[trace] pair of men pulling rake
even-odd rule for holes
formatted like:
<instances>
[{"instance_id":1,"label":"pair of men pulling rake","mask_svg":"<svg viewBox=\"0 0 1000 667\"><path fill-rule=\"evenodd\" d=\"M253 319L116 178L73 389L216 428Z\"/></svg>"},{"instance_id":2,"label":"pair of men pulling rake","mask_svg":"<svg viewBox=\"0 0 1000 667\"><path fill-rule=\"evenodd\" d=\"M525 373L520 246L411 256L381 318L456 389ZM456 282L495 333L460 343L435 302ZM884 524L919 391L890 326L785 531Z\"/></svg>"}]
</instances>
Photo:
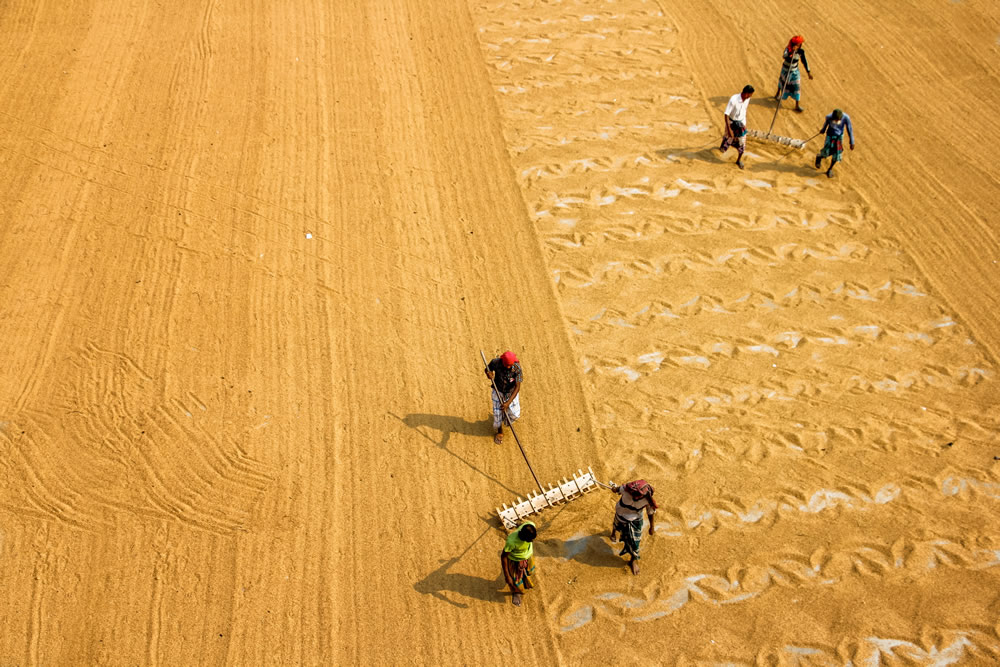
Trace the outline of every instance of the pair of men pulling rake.
<instances>
[{"instance_id":1,"label":"pair of men pulling rake","mask_svg":"<svg viewBox=\"0 0 1000 667\"><path fill-rule=\"evenodd\" d=\"M724 153L733 145L738 152L736 165L742 170L745 166L743 159L747 137L746 112L750 99L756 90L750 85L745 85L741 92L730 97L724 115L724 136L719 149ZM795 99L795 112L803 112L800 102L801 97L799 63L803 65L809 78L813 79L803 47L804 37L793 36L784 51L782 68L779 77L778 90L774 98L780 106L783 99ZM832 179L834 166L842 159L844 132L849 136L851 151L855 148L853 129L850 117L840 109L835 109L827 117L818 134L825 134L825 143L815 159L815 168L820 169L824 158L832 158L826 175Z\"/></svg>"},{"instance_id":2,"label":"pair of men pulling rake","mask_svg":"<svg viewBox=\"0 0 1000 667\"><path fill-rule=\"evenodd\" d=\"M608 488L619 496L612 525L611 542L621 541L623 545L619 555L628 555L630 569L635 576L639 574L639 550L644 523L641 515L644 511L649 519L649 535L654 535L654 514L657 508L653 495L654 488L643 479L620 485L612 485ZM510 350L488 362L485 372L491 383L491 400L493 412L494 441L499 445L503 440L503 424L506 417L510 424L520 417L519 391L524 377L517 356ZM508 536L500 557L503 576L512 594L512 604L520 607L525 591L534 587L535 562L533 556L533 543L538 534L535 522L525 521Z\"/></svg>"}]
</instances>

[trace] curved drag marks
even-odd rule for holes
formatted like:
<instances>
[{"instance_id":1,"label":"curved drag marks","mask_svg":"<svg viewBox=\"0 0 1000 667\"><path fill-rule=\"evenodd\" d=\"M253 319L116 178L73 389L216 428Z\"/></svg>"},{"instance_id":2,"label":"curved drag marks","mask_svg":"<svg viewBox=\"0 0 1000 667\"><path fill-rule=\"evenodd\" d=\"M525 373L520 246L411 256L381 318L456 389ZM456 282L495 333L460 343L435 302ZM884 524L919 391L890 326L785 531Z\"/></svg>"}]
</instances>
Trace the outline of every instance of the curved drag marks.
<instances>
[{"instance_id":1,"label":"curved drag marks","mask_svg":"<svg viewBox=\"0 0 1000 667\"><path fill-rule=\"evenodd\" d=\"M888 579L913 584L921 578L942 569L979 570L1000 567L1000 542L995 537L981 536L976 542L985 542L988 546L969 547L943 538L917 539L901 538L889 545L875 540L830 550L822 547L807 554L790 552L733 564L724 570L693 573L671 578L661 577L643 585L640 598L618 590L599 594L586 603L564 602L555 610L554 623L567 632L583 627L582 619L606 619L624 629L624 624L646 622L681 613L691 605L730 605L744 603L760 596L773 587L807 590L819 587L836 587L848 579Z\"/></svg>"},{"instance_id":2,"label":"curved drag marks","mask_svg":"<svg viewBox=\"0 0 1000 667\"><path fill-rule=\"evenodd\" d=\"M751 501L743 501L738 498L716 499L706 503L688 502L678 506L661 506L658 515L656 531L672 537L679 537L688 532L697 530L699 534L712 533L722 527L741 529L749 527L769 528L783 515L816 514L829 509L862 510L887 504L899 500L903 490L897 483L886 483L877 488L867 489L848 484L809 491L802 493L790 490L764 498L758 498Z\"/></svg>"},{"instance_id":3,"label":"curved drag marks","mask_svg":"<svg viewBox=\"0 0 1000 667\"><path fill-rule=\"evenodd\" d=\"M676 339L676 317L666 317L667 310L643 310L629 317L620 312L604 310L587 320L573 320L573 332L584 342L594 335L608 341L607 350L617 350L617 339L631 335L629 330L643 327L647 346L640 355L588 355L581 358L586 371L620 372L629 368L632 380L668 369L689 368L707 370L720 363L736 360L742 363L764 362L776 368L780 365L784 372L790 364L806 366L809 375L828 375L830 370L842 369L852 375L857 371L853 361L860 354L881 362L870 366L886 367L912 356L918 356L934 346L947 346L942 352L950 363L928 368L940 374L959 375L958 367L970 373L968 380L973 383L991 376L994 366L982 350L973 345L962 330L953 328L954 323L947 315L927 321L911 329L899 329L889 324L868 323L801 330L785 330L773 334L723 337L708 331L698 332L696 344L679 345Z\"/></svg>"},{"instance_id":4,"label":"curved drag marks","mask_svg":"<svg viewBox=\"0 0 1000 667\"><path fill-rule=\"evenodd\" d=\"M682 159L678 153L658 151L624 154L617 151L612 155L596 154L589 157L575 157L571 159L555 160L529 165L518 172L522 185L532 187L544 180L559 180L574 175L590 173L612 173L617 175L624 170L638 168L676 171L676 165ZM727 184L721 191L741 189L741 185L757 188L771 188L776 184L769 180L754 179L730 173L716 177L713 182ZM805 182L789 178L783 194L799 194L806 190L820 190L819 181ZM598 119L600 126L588 121L584 130L591 130L609 128L621 130L630 128L647 129L649 125L624 124L608 125L604 119ZM702 132L706 129L703 125L680 122L668 123L656 121L654 127L679 127L691 132ZM840 199L827 202L830 206L838 206ZM539 126L535 130L555 130L548 126ZM574 138L584 138L577 133ZM560 126L565 127L567 123L563 121Z\"/></svg>"},{"instance_id":5,"label":"curved drag marks","mask_svg":"<svg viewBox=\"0 0 1000 667\"><path fill-rule=\"evenodd\" d=\"M667 236L711 236L723 232L770 232L786 230L790 232L820 232L833 225L851 233L874 231L878 225L862 214L848 214L830 213L823 215L804 215L796 211L778 212L771 214L722 214L710 217L674 215L643 216L636 221L635 211L623 211L614 218L600 216L590 217L558 217L547 209L535 215L538 222L545 221L551 230L544 234L544 242L553 250L595 249L605 244L655 241ZM561 232L560 229L573 229L573 232Z\"/></svg>"},{"instance_id":6,"label":"curved drag marks","mask_svg":"<svg viewBox=\"0 0 1000 667\"><path fill-rule=\"evenodd\" d=\"M635 656L677 655L679 664L771 664L855 664L988 659L996 654L996 636L961 619L920 635L910 601L964 595L950 584L989 586L998 577L1000 542L983 528L997 509L1000 481L992 453L1000 439L1000 423L992 412L996 361L910 256L880 206L884 187L853 178L824 179L811 165L811 153L751 141L745 172L732 166L736 155L717 151L723 103L735 89L702 89L691 73L711 58L725 12L634 0L527 0L476 5L481 52L503 120L509 159L542 244L568 329L572 333L608 469L660 481L661 511L652 557L637 579L625 574L624 560L610 560L595 531L573 525L589 547L549 566L568 582L546 592L551 628L564 635L564 653L581 661L597 654L621 661L623 653L593 647L585 636L613 636L640 622L655 638ZM870 623L886 633L846 635L837 645L821 642L862 592L878 588L887 608L910 625ZM810 641L753 642L762 627L795 640L793 603L823 598L802 615ZM678 34L669 13L677 11L704 18L705 30ZM741 57L754 71L770 32L761 28ZM915 528L905 539L883 538L882 528L902 522ZM769 122L772 105L752 104L750 123ZM554 519L549 531L582 519L583 510ZM709 649L708 637L730 639L729 651ZM969 599L969 614L985 613L990 603ZM578 562L602 566L580 574Z\"/></svg>"},{"instance_id":7,"label":"curved drag marks","mask_svg":"<svg viewBox=\"0 0 1000 667\"><path fill-rule=\"evenodd\" d=\"M0 437L5 452L4 463L17 471L8 478L30 480L21 487L8 487L1 497L5 506L85 528L113 523L113 513L135 513L173 520L213 532L228 533L249 527L258 498L270 487L275 473L246 455L236 443L222 442L201 427L195 413L205 413L206 405L191 396L161 400L156 381L127 355L88 344L71 363L77 374L66 378L53 393L51 409L23 412Z\"/></svg>"},{"instance_id":8,"label":"curved drag marks","mask_svg":"<svg viewBox=\"0 0 1000 667\"><path fill-rule=\"evenodd\" d=\"M516 17L495 19L481 24L479 29L481 33L488 35L492 33L516 30L519 35L534 35L540 33L544 36L544 31L554 29L567 29L567 33L588 35L593 33L626 32L635 34L652 35L671 31L667 28L657 25L656 29L648 28L650 18L663 18L662 12L655 8L644 10L620 11L595 11L588 13L567 13L560 16L554 16L548 12L541 16L536 17L522 10L517 12ZM620 27L621 22L633 22L634 26ZM592 29L586 28L588 24L596 27Z\"/></svg>"},{"instance_id":9,"label":"curved drag marks","mask_svg":"<svg viewBox=\"0 0 1000 667\"><path fill-rule=\"evenodd\" d=\"M948 476L941 483L941 490L944 495L965 498L981 496L1000 500L1000 484L996 480L986 481L968 477Z\"/></svg>"},{"instance_id":10,"label":"curved drag marks","mask_svg":"<svg viewBox=\"0 0 1000 667\"><path fill-rule=\"evenodd\" d=\"M515 83L497 85L496 90L503 95L523 95L528 93L549 92L553 89L569 87L589 89L596 91L609 85L632 83L640 85L665 85L669 82L676 86L682 81L670 70L657 68L634 72L618 72L612 71L601 73L589 70L581 72L567 72L556 74L533 76L523 76L517 79Z\"/></svg>"},{"instance_id":11,"label":"curved drag marks","mask_svg":"<svg viewBox=\"0 0 1000 667\"><path fill-rule=\"evenodd\" d=\"M874 304L902 299L923 299L928 296L915 281L905 278L870 283L840 282L827 286L804 284L789 287L783 286L777 291L750 290L736 295L698 294L689 297L685 296L683 301L667 301L659 299L639 304L632 315L605 307L589 317L573 320L575 325L586 326L585 321L596 322L608 316L610 321L621 319L627 325L657 317L676 319L704 314L735 314L758 310L772 312L782 309L791 309L806 305L840 304L858 302L865 304Z\"/></svg>"},{"instance_id":12,"label":"curved drag marks","mask_svg":"<svg viewBox=\"0 0 1000 667\"><path fill-rule=\"evenodd\" d=\"M704 140L710 127L703 123L682 122L659 119L645 123L609 124L603 119L575 131L560 130L555 136L548 134L548 125L535 125L509 142L508 152L511 156L529 163L571 156L589 155L610 151L624 151L641 150L656 142L658 137L669 132L681 132L701 135L695 140Z\"/></svg>"},{"instance_id":13,"label":"curved drag marks","mask_svg":"<svg viewBox=\"0 0 1000 667\"><path fill-rule=\"evenodd\" d=\"M535 194L530 204L532 213L537 219L550 215L562 215L575 209L602 208L625 202L632 208L639 203L655 206L668 200L676 200L675 205L685 201L689 207L704 207L719 196L744 195L747 190L772 189L780 193L790 191L792 187L773 181L720 177L713 181L677 179L672 181L654 180L648 175L635 181L621 184L598 183L584 189L576 189L572 191L544 189ZM568 167L580 173L603 171L602 159L588 159L573 161ZM826 217L841 214L842 204L834 203L819 215L810 212L792 213L796 219L807 216ZM712 205L712 213L699 212L699 217L714 214L724 218L725 212ZM646 157L640 156L630 161L645 167ZM882 245L893 243L890 239L880 238L875 241ZM577 188L589 179L576 178ZM545 169L559 169L558 165L550 165ZM695 202L687 202L690 197L696 197ZM626 213L633 216L637 211L631 210Z\"/></svg>"},{"instance_id":14,"label":"curved drag marks","mask_svg":"<svg viewBox=\"0 0 1000 667\"><path fill-rule=\"evenodd\" d=\"M630 167L640 167L669 166L669 161L652 152L637 154L577 158L569 160L548 162L543 164L535 164L522 169L519 174L522 185L532 187L542 180L559 180L575 174L617 172Z\"/></svg>"},{"instance_id":15,"label":"curved drag marks","mask_svg":"<svg viewBox=\"0 0 1000 667\"><path fill-rule=\"evenodd\" d=\"M690 115L690 109L699 105L698 101L678 93L658 94L651 92L647 95L609 96L605 91L597 91L591 95L586 91L578 91L572 99L561 105L557 105L545 100L534 100L525 103L507 99L506 115L511 119L530 124L545 120L551 122L557 121L565 127L575 127L596 121L620 118L648 118L652 116L662 118L665 112L686 118ZM685 108L672 110L673 106Z\"/></svg>"},{"instance_id":16,"label":"curved drag marks","mask_svg":"<svg viewBox=\"0 0 1000 667\"><path fill-rule=\"evenodd\" d=\"M958 327L951 317L946 315L905 328L893 324L870 321L854 324L844 322L841 326L815 327L805 330L790 330L737 338L709 338L695 349L678 347L668 339L658 339L666 334L661 329L672 326L671 320L681 319L670 305L662 302L643 307L634 313L605 309L588 318L570 318L576 336L606 336L610 331L643 327L654 328L647 333L648 344L665 346L667 351L657 349L633 356L634 362L658 370L665 359L681 356L705 356L704 366L709 366L711 358L732 358L736 353L766 354L777 357L783 352L813 345L824 347L845 346L853 348L878 344L895 347L900 345L929 347L949 341L968 347L968 334ZM715 314L735 312L722 307L707 310ZM691 317L689 311L684 316Z\"/></svg>"},{"instance_id":17,"label":"curved drag marks","mask_svg":"<svg viewBox=\"0 0 1000 667\"><path fill-rule=\"evenodd\" d=\"M812 246L796 243L788 243L775 247L737 247L718 254L692 252L671 254L651 260L641 259L627 262L611 261L591 270L553 268L554 281L561 286L578 289L620 279L629 279L637 277L678 274L687 271L713 271L721 269L744 269L748 267L772 267L788 262L803 262L809 260L828 262L863 262L871 253L871 248L861 243L847 241L839 244L823 244Z\"/></svg>"},{"instance_id":18,"label":"curved drag marks","mask_svg":"<svg viewBox=\"0 0 1000 667\"><path fill-rule=\"evenodd\" d=\"M787 402L840 397L846 393L883 395L914 394L930 389L954 392L973 386L992 377L992 371L983 368L962 366L953 368L924 366L919 368L906 370L890 375L877 375L869 377L858 374L842 379L837 378L814 380L800 378L764 380L737 386L717 386L690 393L680 393L662 404L673 410L712 413L754 407L764 402ZM628 369L615 373L637 381L638 376L629 377Z\"/></svg>"},{"instance_id":19,"label":"curved drag marks","mask_svg":"<svg viewBox=\"0 0 1000 667\"><path fill-rule=\"evenodd\" d=\"M480 43L491 67L497 75L493 80L510 83L511 77L502 77L505 73L497 64L517 55L526 57L521 61L526 63L528 54L547 56L560 53L579 54L602 51L606 53L625 53L632 58L645 52L634 49L644 48L664 51L662 46L668 37L669 30L657 32L641 28L605 28L594 30L539 32L517 36L511 34L501 35L499 30L489 33L481 30ZM646 61L645 66L655 65L654 61Z\"/></svg>"},{"instance_id":20,"label":"curved drag marks","mask_svg":"<svg viewBox=\"0 0 1000 667\"><path fill-rule=\"evenodd\" d=\"M53 446L50 440L27 433L31 423L22 426L19 421L11 424L8 430L0 433L0 463L5 479L25 479L23 486L12 485L0 491L0 503L7 510L21 513L39 518L54 519L79 528L85 528L100 522L100 516L88 506L80 489L85 485L78 477L79 471L72 463L55 457L51 459L44 454Z\"/></svg>"},{"instance_id":21,"label":"curved drag marks","mask_svg":"<svg viewBox=\"0 0 1000 667\"><path fill-rule=\"evenodd\" d=\"M615 432L622 457L652 476L675 480L703 471L759 468L762 472L773 466L778 484L789 468L807 473L804 484L818 471L833 471L842 460L861 457L877 469L893 470L899 458L907 457L910 465L896 477L936 500L938 509L944 509L941 500L954 497L966 502L993 499L997 477L991 456L1000 422L968 407L948 413L934 409L900 417L892 412L859 402L850 403L841 397L825 400L800 395L781 402L760 401L754 406L738 403L735 410L698 411L656 406L635 405L614 399L603 404L597 418L599 427ZM806 497L806 486L796 491L801 499ZM830 484L825 475L813 484ZM934 400L943 393L921 397Z\"/></svg>"},{"instance_id":22,"label":"curved drag marks","mask_svg":"<svg viewBox=\"0 0 1000 667\"><path fill-rule=\"evenodd\" d=\"M869 512L890 504L896 504L911 512L914 507L931 507L945 498L973 505L976 512L991 512L997 509L995 501L1000 500L1000 478L996 473L957 469L949 466L935 477L912 474L898 480L871 484L844 482L826 487L801 490L784 488L766 496L746 500L736 497L712 497L691 499L676 505L661 505L658 514L656 532L671 537L680 537L688 533L709 534L721 529L744 531L750 529L767 530L784 517L792 522L806 515L815 515L832 510L848 512Z\"/></svg>"},{"instance_id":23,"label":"curved drag marks","mask_svg":"<svg viewBox=\"0 0 1000 667\"><path fill-rule=\"evenodd\" d=\"M537 67L540 72L548 70L556 72L563 68L570 68L589 63L594 59L614 57L615 61L622 64L643 65L651 58L664 59L672 53L672 49L652 46L634 46L630 48L603 50L599 48L580 51L561 49L540 50L534 53L520 53L494 63L496 69L510 75L512 79L517 79L516 73L519 65L528 66L525 68ZM502 45L486 43L484 47L499 51Z\"/></svg>"},{"instance_id":24,"label":"curved drag marks","mask_svg":"<svg viewBox=\"0 0 1000 667\"><path fill-rule=\"evenodd\" d=\"M878 635L846 637L835 645L793 641L780 647L763 649L756 654L756 664L788 667L800 665L913 665L977 664L981 661L1000 662L1000 640L995 634L972 628L949 628L945 629L924 629L917 640L899 638L880 631Z\"/></svg>"},{"instance_id":25,"label":"curved drag marks","mask_svg":"<svg viewBox=\"0 0 1000 667\"><path fill-rule=\"evenodd\" d=\"M776 396L781 400L791 400L791 396L802 394L813 396L835 391L864 392L890 392L917 391L930 387L949 390L974 385L994 378L994 369L989 361L983 357L977 365L926 366L913 370L903 370L873 379L857 373L852 369L831 364L813 364L806 362L813 370L811 374L824 379L816 381L793 380L783 384L788 393L769 385L766 391L767 396ZM706 351L678 348L648 353L633 360L607 357L583 359L587 372L623 377L631 382L671 369L691 369L708 372L718 360L729 360L746 355L760 355L776 359L782 356L777 348L767 344L745 344L737 346L724 342L714 344ZM848 340L844 337L842 342L829 343L848 345ZM740 391L740 396L748 389L744 386Z\"/></svg>"}]
</instances>

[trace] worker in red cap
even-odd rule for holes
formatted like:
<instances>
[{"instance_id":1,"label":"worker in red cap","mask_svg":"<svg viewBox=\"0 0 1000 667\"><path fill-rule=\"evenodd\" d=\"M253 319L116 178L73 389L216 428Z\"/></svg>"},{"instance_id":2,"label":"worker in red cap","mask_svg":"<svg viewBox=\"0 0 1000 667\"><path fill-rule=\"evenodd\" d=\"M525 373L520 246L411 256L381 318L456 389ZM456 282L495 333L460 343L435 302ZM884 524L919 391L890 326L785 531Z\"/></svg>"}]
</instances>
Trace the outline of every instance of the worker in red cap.
<instances>
[{"instance_id":1,"label":"worker in red cap","mask_svg":"<svg viewBox=\"0 0 1000 667\"><path fill-rule=\"evenodd\" d=\"M803 112L800 102L800 79L799 64L800 60L807 73L809 79L813 79L803 46L804 40L802 36L796 35L791 38L783 53L783 63L778 83L778 90L775 97L780 107L782 100L790 98L795 99L795 112Z\"/></svg>"},{"instance_id":2,"label":"worker in red cap","mask_svg":"<svg viewBox=\"0 0 1000 667\"><path fill-rule=\"evenodd\" d=\"M485 370L487 376L495 386L495 390L491 389L493 417L493 426L496 431L494 438L494 443L501 444L503 440L503 434L504 412L511 423L520 417L519 391L523 380L523 374L518 358L513 352L508 350L498 357L491 360Z\"/></svg>"}]
</instances>

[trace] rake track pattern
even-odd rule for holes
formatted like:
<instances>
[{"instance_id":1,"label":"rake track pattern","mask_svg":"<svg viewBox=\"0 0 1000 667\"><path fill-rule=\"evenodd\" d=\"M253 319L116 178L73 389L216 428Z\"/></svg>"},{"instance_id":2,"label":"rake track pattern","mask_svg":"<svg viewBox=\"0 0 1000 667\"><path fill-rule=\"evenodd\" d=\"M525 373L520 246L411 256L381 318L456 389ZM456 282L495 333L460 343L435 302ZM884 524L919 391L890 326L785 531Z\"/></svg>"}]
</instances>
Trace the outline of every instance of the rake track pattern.
<instances>
[{"instance_id":1,"label":"rake track pattern","mask_svg":"<svg viewBox=\"0 0 1000 667\"><path fill-rule=\"evenodd\" d=\"M953 311L934 291L860 189L788 166L809 159L751 142L748 171L739 171L715 149L723 99L709 107L685 64L683 48L663 3L647 0L540 0L477 5L481 48L496 92L511 162L545 253L588 387L599 440L607 444L606 466L616 479L636 475L661 480L663 500L654 551L643 576L611 591L546 592L554 623L568 637L597 625L606 633L624 632L632 624L663 624L663 632L686 633L684 618L693 607L749 604L766 594L780 607L801 591L845 588L860 579L939 591L936 575L946 568L974 574L1000 566L1000 533L978 517L1000 509L998 477L982 455L969 453L995 440L999 424L973 407L994 390L995 364ZM914 627L906 637L849 636L832 646L811 639L775 648L749 646L728 660L760 664L875 664L881 659L923 662L1000 654L996 629L967 627L933 631ZM749 546L738 563L712 559L726 547L676 555L685 541L738 541L747 532L778 540L790 530L799 537L775 549ZM852 515L881 526L916 514L935 526L935 535L901 535L889 542L850 523ZM582 520L579 547L597 559L611 557L602 522ZM830 547L817 516L839 521L841 544ZM902 478L878 472L898 468L917 451L925 457ZM549 566L571 583L574 553ZM843 472L861 458L866 466L852 478ZM714 654L694 649L677 664ZM975 535L958 528L964 523L979 526Z\"/></svg>"}]
</instances>

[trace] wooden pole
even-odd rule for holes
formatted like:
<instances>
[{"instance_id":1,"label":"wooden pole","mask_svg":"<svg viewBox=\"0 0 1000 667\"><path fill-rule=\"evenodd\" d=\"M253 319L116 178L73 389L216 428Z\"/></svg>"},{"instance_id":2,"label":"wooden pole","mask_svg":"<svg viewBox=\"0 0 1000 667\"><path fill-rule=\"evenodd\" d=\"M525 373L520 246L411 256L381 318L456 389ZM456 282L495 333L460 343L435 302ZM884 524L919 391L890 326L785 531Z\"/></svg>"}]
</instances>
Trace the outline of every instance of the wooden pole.
<instances>
[{"instance_id":1,"label":"wooden pole","mask_svg":"<svg viewBox=\"0 0 1000 667\"><path fill-rule=\"evenodd\" d=\"M502 420L506 422L510 430L530 472L534 480L539 493L545 498L545 493L529 461L524 449L517 436L506 410L502 410ZM494 380L491 377L491 384L498 399L501 397ZM479 350L484 364L484 369L488 371L488 363L482 350ZM545 502L551 506L547 498Z\"/></svg>"}]
</instances>

